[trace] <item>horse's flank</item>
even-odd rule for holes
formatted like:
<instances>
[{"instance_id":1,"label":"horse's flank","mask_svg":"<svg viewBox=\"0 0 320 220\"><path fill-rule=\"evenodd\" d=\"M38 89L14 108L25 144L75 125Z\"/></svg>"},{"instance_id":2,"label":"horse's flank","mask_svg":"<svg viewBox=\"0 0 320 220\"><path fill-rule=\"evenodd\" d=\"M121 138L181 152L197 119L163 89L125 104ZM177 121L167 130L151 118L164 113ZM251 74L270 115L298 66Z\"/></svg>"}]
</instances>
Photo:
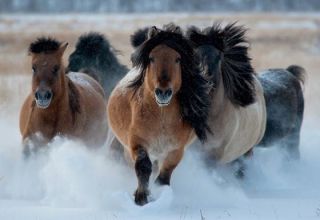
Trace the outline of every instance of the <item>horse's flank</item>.
<instances>
[{"instance_id":1,"label":"horse's flank","mask_svg":"<svg viewBox=\"0 0 320 220\"><path fill-rule=\"evenodd\" d=\"M256 94L256 102L245 107L235 106L230 100L225 97L223 82L221 82L212 97L213 102L209 118L209 125L214 135L208 135L207 143L205 142L204 147L218 163L227 163L236 159L241 155L243 155L260 142L264 134L266 125L266 110L262 87L258 80L254 77L254 82Z\"/></svg>"}]
</instances>

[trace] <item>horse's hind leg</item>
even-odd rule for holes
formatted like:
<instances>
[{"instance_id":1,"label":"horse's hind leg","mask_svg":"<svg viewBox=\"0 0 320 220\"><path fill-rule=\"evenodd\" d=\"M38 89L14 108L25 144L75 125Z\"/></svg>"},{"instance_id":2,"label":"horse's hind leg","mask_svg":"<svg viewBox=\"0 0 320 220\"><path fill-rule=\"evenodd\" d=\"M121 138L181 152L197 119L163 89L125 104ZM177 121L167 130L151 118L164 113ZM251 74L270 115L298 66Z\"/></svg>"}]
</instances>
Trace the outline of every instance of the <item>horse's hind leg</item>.
<instances>
[{"instance_id":1,"label":"horse's hind leg","mask_svg":"<svg viewBox=\"0 0 320 220\"><path fill-rule=\"evenodd\" d=\"M292 159L296 160L300 158L300 152L299 148L300 142L300 127L296 128L294 128L294 130L292 132L282 139L281 144L281 145L284 149L288 157L288 159Z\"/></svg>"},{"instance_id":2,"label":"horse's hind leg","mask_svg":"<svg viewBox=\"0 0 320 220\"><path fill-rule=\"evenodd\" d=\"M152 164L147 152L143 147L139 146L133 151L133 158L135 158L135 167L136 175L138 179L138 187L136 191L135 192L135 203L139 205L144 205L144 204L148 203L148 201L147 197L149 194L148 185L149 187L149 179L152 172Z\"/></svg>"},{"instance_id":3,"label":"horse's hind leg","mask_svg":"<svg viewBox=\"0 0 320 220\"><path fill-rule=\"evenodd\" d=\"M300 151L299 147L300 143L300 132L302 124L303 119L304 105L304 100L302 92L302 90L299 90L298 93L297 115L296 120L294 126L287 136L284 137L281 142L283 147L285 149L289 159L300 159Z\"/></svg>"},{"instance_id":4,"label":"horse's hind leg","mask_svg":"<svg viewBox=\"0 0 320 220\"><path fill-rule=\"evenodd\" d=\"M243 179L245 177L246 171L246 164L244 160L251 158L252 158L253 154L253 149L250 149L249 151L239 158L233 162L232 163L234 164L232 164L235 168L235 174L234 172L235 177L239 179Z\"/></svg>"},{"instance_id":5,"label":"horse's hind leg","mask_svg":"<svg viewBox=\"0 0 320 220\"><path fill-rule=\"evenodd\" d=\"M160 170L160 173L156 180L156 183L160 185L170 185L170 181L171 177L173 171L181 160L183 155L184 150L183 148L179 148L179 149L172 151L168 154L163 163Z\"/></svg>"}]
</instances>

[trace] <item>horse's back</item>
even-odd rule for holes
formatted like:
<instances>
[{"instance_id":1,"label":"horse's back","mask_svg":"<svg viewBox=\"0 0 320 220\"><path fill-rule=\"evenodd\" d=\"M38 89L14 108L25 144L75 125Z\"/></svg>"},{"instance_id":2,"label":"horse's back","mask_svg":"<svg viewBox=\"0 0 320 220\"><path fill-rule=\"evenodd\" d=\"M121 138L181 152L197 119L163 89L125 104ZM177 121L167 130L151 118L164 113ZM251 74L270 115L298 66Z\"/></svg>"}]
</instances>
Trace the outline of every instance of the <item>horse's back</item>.
<instances>
[{"instance_id":1,"label":"horse's back","mask_svg":"<svg viewBox=\"0 0 320 220\"><path fill-rule=\"evenodd\" d=\"M72 82L86 90L92 90L92 89L102 96L105 97L105 94L103 89L99 82L92 77L87 74L83 73L75 72L69 72L67 75Z\"/></svg>"},{"instance_id":2,"label":"horse's back","mask_svg":"<svg viewBox=\"0 0 320 220\"><path fill-rule=\"evenodd\" d=\"M80 116L77 122L79 127L81 127L80 131L85 129L85 135L87 138L89 144L100 145L104 143L106 139L107 135L107 124L106 103L105 98L104 91L100 84L96 80L91 77L87 75L82 73L71 72L66 75L72 82L75 86L78 92L80 105L81 107L80 112Z\"/></svg>"},{"instance_id":3,"label":"horse's back","mask_svg":"<svg viewBox=\"0 0 320 220\"><path fill-rule=\"evenodd\" d=\"M264 137L259 145L262 146L267 146L272 144L286 136L293 130L299 134L302 121L304 108L304 101L302 88L301 84L303 83L303 68L297 69L292 66L292 68L284 69L270 69L262 72L259 76L259 80L263 86L267 109L267 128Z\"/></svg>"}]
</instances>

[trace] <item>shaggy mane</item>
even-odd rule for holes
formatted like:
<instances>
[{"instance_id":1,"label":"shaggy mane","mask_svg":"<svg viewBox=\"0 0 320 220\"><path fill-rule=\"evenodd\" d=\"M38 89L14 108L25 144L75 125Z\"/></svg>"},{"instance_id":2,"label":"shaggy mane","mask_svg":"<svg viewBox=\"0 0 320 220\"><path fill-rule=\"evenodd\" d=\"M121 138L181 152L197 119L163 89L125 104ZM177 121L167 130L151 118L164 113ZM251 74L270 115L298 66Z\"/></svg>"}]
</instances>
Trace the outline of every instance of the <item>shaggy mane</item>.
<instances>
[{"instance_id":1,"label":"shaggy mane","mask_svg":"<svg viewBox=\"0 0 320 220\"><path fill-rule=\"evenodd\" d=\"M34 54L43 53L50 53L54 52L58 50L61 44L61 42L60 42L55 39L48 37L43 37L39 38L30 44L29 49L29 53L36 53Z\"/></svg>"},{"instance_id":2,"label":"shaggy mane","mask_svg":"<svg viewBox=\"0 0 320 220\"><path fill-rule=\"evenodd\" d=\"M207 122L210 100L208 92L209 87L208 83L202 75L198 61L195 58L195 52L191 44L183 35L179 27L173 24L165 25L163 30L157 29L158 33L143 42L132 55L131 60L132 58L133 67L137 67L140 71L139 75L130 83L128 87L134 89L135 93L143 84L146 70L149 64L149 53L157 46L163 44L173 49L179 53L181 57L182 85L180 90L177 94L180 106L181 117L194 128L196 134L201 141L205 141L206 137L206 133L209 129Z\"/></svg>"},{"instance_id":3,"label":"shaggy mane","mask_svg":"<svg viewBox=\"0 0 320 220\"><path fill-rule=\"evenodd\" d=\"M254 76L255 74L254 70L251 64L251 59L248 54L248 43L245 35L247 30L242 26L237 26L236 23L229 24L223 28L218 23L201 31L195 27L191 27L187 32L187 36L193 43L197 47L208 45L209 46L213 46L221 52L221 68L220 68L225 91L227 96L234 105L246 106L255 102Z\"/></svg>"},{"instance_id":4,"label":"shaggy mane","mask_svg":"<svg viewBox=\"0 0 320 220\"><path fill-rule=\"evenodd\" d=\"M134 32L135 33L131 35L130 38L131 45L135 48L139 46L145 41L147 40L147 35L149 28L150 27L144 27L146 28L139 29Z\"/></svg>"}]
</instances>

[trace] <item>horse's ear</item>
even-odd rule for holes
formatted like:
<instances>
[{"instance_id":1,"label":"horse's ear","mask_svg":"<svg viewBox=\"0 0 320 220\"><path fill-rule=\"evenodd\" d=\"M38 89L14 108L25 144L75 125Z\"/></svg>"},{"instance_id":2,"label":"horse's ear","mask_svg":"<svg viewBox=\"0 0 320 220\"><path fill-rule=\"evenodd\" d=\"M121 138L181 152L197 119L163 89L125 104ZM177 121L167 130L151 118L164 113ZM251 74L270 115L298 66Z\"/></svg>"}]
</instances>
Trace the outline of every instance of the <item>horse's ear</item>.
<instances>
[{"instance_id":1,"label":"horse's ear","mask_svg":"<svg viewBox=\"0 0 320 220\"><path fill-rule=\"evenodd\" d=\"M167 31L178 34L182 34L182 30L181 30L180 26L178 26L175 24L171 22L172 23L169 23L163 26L163 28L166 32Z\"/></svg>"},{"instance_id":2,"label":"horse's ear","mask_svg":"<svg viewBox=\"0 0 320 220\"><path fill-rule=\"evenodd\" d=\"M64 42L66 43L62 43L58 50L58 54L62 56L64 53L68 45L68 42Z\"/></svg>"},{"instance_id":3,"label":"horse's ear","mask_svg":"<svg viewBox=\"0 0 320 220\"><path fill-rule=\"evenodd\" d=\"M148 39L152 38L157 35L160 31L156 26L153 26L149 29L148 34Z\"/></svg>"}]
</instances>

